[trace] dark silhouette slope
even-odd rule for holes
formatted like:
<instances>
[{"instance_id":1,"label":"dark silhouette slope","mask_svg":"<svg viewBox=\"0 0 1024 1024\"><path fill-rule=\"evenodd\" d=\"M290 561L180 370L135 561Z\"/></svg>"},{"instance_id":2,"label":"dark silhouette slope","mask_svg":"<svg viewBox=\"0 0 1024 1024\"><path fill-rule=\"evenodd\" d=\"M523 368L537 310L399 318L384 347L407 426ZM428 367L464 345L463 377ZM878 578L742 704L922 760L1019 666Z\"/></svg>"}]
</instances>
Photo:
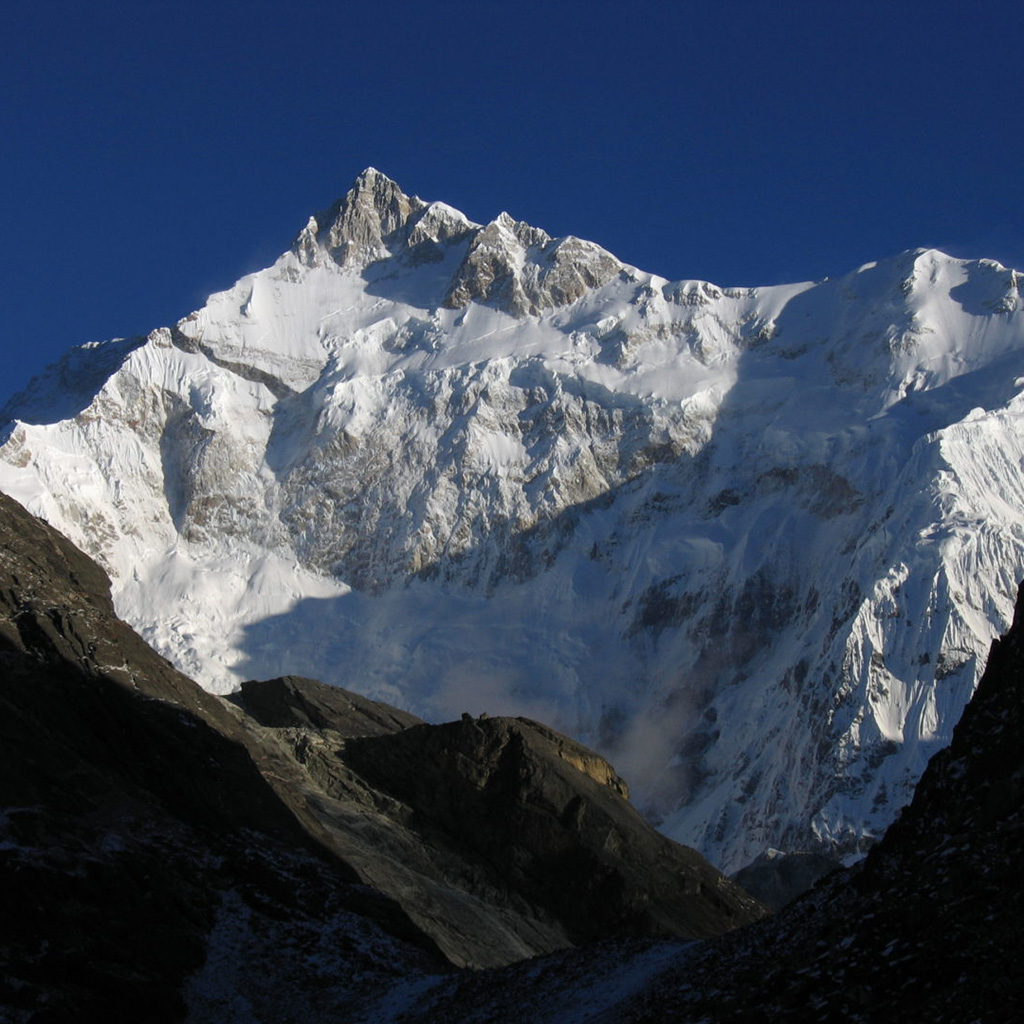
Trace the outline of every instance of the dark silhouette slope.
<instances>
[{"instance_id":1,"label":"dark silhouette slope","mask_svg":"<svg viewBox=\"0 0 1024 1024\"><path fill-rule=\"evenodd\" d=\"M457 966L498 966L596 937L717 934L763 915L762 907L691 852L654 833L625 802L625 786L602 758L537 723L499 719L428 726L404 712L313 681L293 678L247 684L232 703L206 693L154 653L113 613L106 576L91 560L4 495L0 495L0 986L0 1018L14 1021L240 1019L271 1021L388 1019L395 986L422 987Z\"/></svg>"},{"instance_id":2,"label":"dark silhouette slope","mask_svg":"<svg viewBox=\"0 0 1024 1024\"><path fill-rule=\"evenodd\" d=\"M992 646L986 672L955 730L951 745L933 757L910 804L860 865L833 873L776 916L705 944L608 943L436 986L406 1020L441 1022L599 1021L608 1024L673 1021L842 1021L1015 1022L1024 1018L1024 978L1018 955L1024 941L1024 897L1019 877L1024 848L1024 587L1020 590L1012 629Z\"/></svg>"}]
</instances>

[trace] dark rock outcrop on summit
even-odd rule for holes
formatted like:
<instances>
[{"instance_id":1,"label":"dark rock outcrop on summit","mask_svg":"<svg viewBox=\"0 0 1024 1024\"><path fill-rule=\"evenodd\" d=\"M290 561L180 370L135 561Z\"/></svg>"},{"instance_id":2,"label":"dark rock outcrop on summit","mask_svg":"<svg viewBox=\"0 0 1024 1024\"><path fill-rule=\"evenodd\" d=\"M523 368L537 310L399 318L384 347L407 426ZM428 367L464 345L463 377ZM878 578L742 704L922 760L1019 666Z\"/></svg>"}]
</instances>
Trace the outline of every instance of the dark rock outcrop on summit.
<instances>
[{"instance_id":1,"label":"dark rock outcrop on summit","mask_svg":"<svg viewBox=\"0 0 1024 1024\"><path fill-rule=\"evenodd\" d=\"M267 681L250 681L243 684L239 692L231 696L231 700L262 726L272 728L307 728L317 730L328 729L339 737L369 737L388 734L424 723L417 716L338 687L327 686L313 680L289 676Z\"/></svg>"},{"instance_id":2,"label":"dark rock outcrop on summit","mask_svg":"<svg viewBox=\"0 0 1024 1024\"><path fill-rule=\"evenodd\" d=\"M745 867L731 876L733 880L774 912L779 910L810 889L821 879L842 866L840 861L825 854L810 852L799 852L785 853L770 849Z\"/></svg>"}]
</instances>

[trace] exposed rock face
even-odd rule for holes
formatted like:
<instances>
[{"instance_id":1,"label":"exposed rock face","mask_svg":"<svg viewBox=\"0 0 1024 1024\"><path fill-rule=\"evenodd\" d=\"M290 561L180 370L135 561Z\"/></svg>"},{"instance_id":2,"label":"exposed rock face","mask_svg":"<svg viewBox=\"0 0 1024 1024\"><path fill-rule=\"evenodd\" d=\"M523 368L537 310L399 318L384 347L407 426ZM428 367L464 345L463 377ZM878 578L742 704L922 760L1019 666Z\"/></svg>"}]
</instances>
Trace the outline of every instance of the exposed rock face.
<instances>
[{"instance_id":1,"label":"exposed rock face","mask_svg":"<svg viewBox=\"0 0 1024 1024\"><path fill-rule=\"evenodd\" d=\"M396 183L371 167L361 175L344 199L317 215L296 239L292 249L306 266L320 266L320 248L324 249L337 264L363 266L396 255L409 265L441 259L443 247L462 240L476 228L460 213L440 203L427 204L418 198L405 195Z\"/></svg>"},{"instance_id":2,"label":"exposed rock face","mask_svg":"<svg viewBox=\"0 0 1024 1024\"><path fill-rule=\"evenodd\" d=\"M311 680L294 677L284 677L275 680L244 683L232 700L263 726L275 728L302 728L316 731L327 729L341 738L385 735L421 724L422 720L411 714L340 688L326 686Z\"/></svg>"},{"instance_id":3,"label":"exposed rock face","mask_svg":"<svg viewBox=\"0 0 1024 1024\"><path fill-rule=\"evenodd\" d=\"M408 804L434 841L459 851L469 850L493 871L492 886L511 890L559 919L573 943L610 934L706 936L757 918L759 906L692 851L678 846L649 827L623 798L625 786L605 761L574 742L526 719L498 719L458 721L440 726L419 726L394 735L346 742L343 758L375 786Z\"/></svg>"},{"instance_id":4,"label":"exposed rock face","mask_svg":"<svg viewBox=\"0 0 1024 1024\"><path fill-rule=\"evenodd\" d=\"M760 905L691 850L679 846L653 830L625 800L626 786L603 758L540 724L520 719L470 717L434 727L338 688L293 678L245 684L234 700L264 727L257 759L273 777L294 776L292 788L308 792L303 817L312 817L364 882L393 897L456 965L486 967L613 934L704 937L756 920L763 912ZM276 745L290 757L290 765L267 753Z\"/></svg>"},{"instance_id":5,"label":"exposed rock face","mask_svg":"<svg viewBox=\"0 0 1024 1024\"><path fill-rule=\"evenodd\" d=\"M746 891L753 895L772 911L778 911L811 888L822 878L841 867L841 862L822 854L810 852L784 853L770 849L749 865L734 874L731 878Z\"/></svg>"},{"instance_id":6,"label":"exposed rock face","mask_svg":"<svg viewBox=\"0 0 1024 1024\"><path fill-rule=\"evenodd\" d=\"M310 220L294 241L292 250L305 267L322 266L324 252L339 265L362 269L395 257L404 267L444 260L447 248L468 240L468 246L449 284L442 303L445 308L462 309L474 301L490 304L514 316L537 315L581 298L588 290L601 287L628 269L601 247L574 237L553 239L546 233L504 213L484 227L470 223L462 214L443 203L428 203L402 192L397 184L371 167L360 176L345 197Z\"/></svg>"},{"instance_id":7,"label":"exposed rock face","mask_svg":"<svg viewBox=\"0 0 1024 1024\"><path fill-rule=\"evenodd\" d=\"M544 232L502 213L497 219L476 232L445 296L444 307L460 310L473 301L491 303L515 316L538 315L544 310L568 304L582 297L589 289L601 287L627 268L599 246L573 237L554 240Z\"/></svg>"}]
</instances>

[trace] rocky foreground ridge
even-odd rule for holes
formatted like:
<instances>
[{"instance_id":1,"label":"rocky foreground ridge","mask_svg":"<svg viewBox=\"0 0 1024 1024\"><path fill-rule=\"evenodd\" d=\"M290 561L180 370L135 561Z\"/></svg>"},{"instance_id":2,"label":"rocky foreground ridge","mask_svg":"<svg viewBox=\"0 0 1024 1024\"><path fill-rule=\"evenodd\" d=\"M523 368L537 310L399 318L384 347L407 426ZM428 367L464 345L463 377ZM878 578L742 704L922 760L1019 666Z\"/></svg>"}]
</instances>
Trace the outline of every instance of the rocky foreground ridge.
<instances>
[{"instance_id":1,"label":"rocky foreground ridge","mask_svg":"<svg viewBox=\"0 0 1024 1024\"><path fill-rule=\"evenodd\" d=\"M1024 932L1024 898L1018 875L1024 851L1024 589L1021 585L1011 631L993 644L982 680L954 732L952 743L931 760L910 804L860 865L829 874L814 890L774 916L708 943L614 942L555 955L499 971L442 980L401 1020L449 1024L497 1024L526 1021L536 1024L659 1024L667 1022L851 1021L1016 1022L1024 1012L1024 979L1018 959Z\"/></svg>"},{"instance_id":2,"label":"rocky foreground ridge","mask_svg":"<svg viewBox=\"0 0 1024 1024\"><path fill-rule=\"evenodd\" d=\"M0 494L0 1015L5 1020L250 1021L391 1019L388 998L396 984L424 981L460 967L492 967L615 935L711 936L763 917L764 908L695 854L652 830L625 800L625 785L602 758L540 724L520 719L472 719L436 726L341 689L294 677L245 685L232 703L204 692L153 652L113 614L104 572L54 531Z\"/></svg>"},{"instance_id":3,"label":"rocky foreground ridge","mask_svg":"<svg viewBox=\"0 0 1024 1024\"><path fill-rule=\"evenodd\" d=\"M484 713L544 721L598 750L629 777L638 806L667 833L732 872L771 848L854 857L882 833L908 798L929 757L945 744L976 683L992 639L1008 627L1024 559L1024 317L1019 273L994 263L917 249L829 280L765 288L723 288L701 281L672 282L623 264L591 242L550 236L505 214L482 226L442 203L425 203L372 169L342 199L312 219L274 266L247 276L177 323L142 337L75 349L0 413L0 486L98 560L111 576L117 611L181 670L213 692L230 693L246 679L300 675L347 687L435 722Z\"/></svg>"},{"instance_id":4,"label":"rocky foreground ridge","mask_svg":"<svg viewBox=\"0 0 1024 1024\"><path fill-rule=\"evenodd\" d=\"M294 677L247 684L231 702L206 693L177 672L112 615L104 573L64 539L0 494L0 1018L14 1022L84 1020L272 1022L598 1022L817 1019L869 1021L879 1017L935 1021L1016 1021L1024 1009L1024 983L1017 965L1024 911L1017 875L1024 848L1024 588L1011 631L992 647L986 672L948 747L933 758L909 807L859 866L831 874L809 894L773 917L704 862L646 827L623 798L624 784L604 759L534 721L469 717L440 727L340 689Z\"/></svg>"}]
</instances>

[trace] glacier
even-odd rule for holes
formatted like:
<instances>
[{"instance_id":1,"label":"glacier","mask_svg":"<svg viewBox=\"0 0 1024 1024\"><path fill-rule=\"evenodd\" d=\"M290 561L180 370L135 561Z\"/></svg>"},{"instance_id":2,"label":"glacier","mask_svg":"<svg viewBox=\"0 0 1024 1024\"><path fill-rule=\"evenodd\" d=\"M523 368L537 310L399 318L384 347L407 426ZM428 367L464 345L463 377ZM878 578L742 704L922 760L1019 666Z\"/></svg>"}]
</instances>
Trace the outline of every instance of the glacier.
<instances>
[{"instance_id":1,"label":"glacier","mask_svg":"<svg viewBox=\"0 0 1024 1024\"><path fill-rule=\"evenodd\" d=\"M991 640L1007 628L1024 565L1024 325L1020 274L996 263L916 249L827 280L753 289L665 279L624 264L592 242L550 236L505 214L479 226L442 202L426 203L370 168L341 200L312 218L273 266L245 277L181 321L141 337L79 347L27 386L0 414L0 488L60 530L111 573L117 610L160 652L213 693L228 693L246 679L298 673L345 686L435 720L485 712L536 717L602 751L629 781L638 804L668 834L732 871L767 849L825 849L853 859L896 817L932 753L945 744L980 675Z\"/></svg>"}]
</instances>

